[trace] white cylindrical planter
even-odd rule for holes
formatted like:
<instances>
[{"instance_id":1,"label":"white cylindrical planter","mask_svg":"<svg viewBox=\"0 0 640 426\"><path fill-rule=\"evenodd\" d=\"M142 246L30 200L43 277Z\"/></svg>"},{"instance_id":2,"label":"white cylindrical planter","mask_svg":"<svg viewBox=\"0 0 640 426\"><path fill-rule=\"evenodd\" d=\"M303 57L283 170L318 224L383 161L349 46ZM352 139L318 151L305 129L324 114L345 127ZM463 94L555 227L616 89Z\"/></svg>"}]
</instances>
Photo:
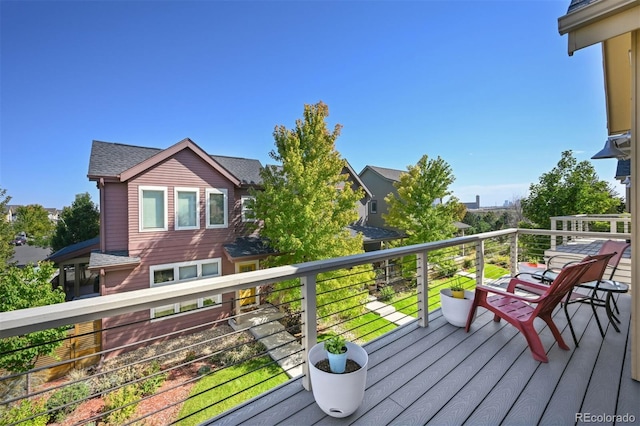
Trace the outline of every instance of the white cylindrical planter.
<instances>
[{"instance_id":1,"label":"white cylindrical planter","mask_svg":"<svg viewBox=\"0 0 640 426\"><path fill-rule=\"evenodd\" d=\"M317 369L314 364L327 358L327 353L322 342L313 346L309 353L309 368L312 391L315 399L320 408L328 415L334 417L345 417L355 412L362 402L366 385L366 377L368 362L368 354L362 347L351 342L346 342L347 348L347 357L359 364L361 368L354 372L338 374L330 373Z\"/></svg>"},{"instance_id":2,"label":"white cylindrical planter","mask_svg":"<svg viewBox=\"0 0 640 426\"><path fill-rule=\"evenodd\" d=\"M467 322L468 316L476 293L465 289L465 299L452 298L451 291L449 288L440 290L441 308L442 313L446 320L451 324L458 327L465 327Z\"/></svg>"}]
</instances>

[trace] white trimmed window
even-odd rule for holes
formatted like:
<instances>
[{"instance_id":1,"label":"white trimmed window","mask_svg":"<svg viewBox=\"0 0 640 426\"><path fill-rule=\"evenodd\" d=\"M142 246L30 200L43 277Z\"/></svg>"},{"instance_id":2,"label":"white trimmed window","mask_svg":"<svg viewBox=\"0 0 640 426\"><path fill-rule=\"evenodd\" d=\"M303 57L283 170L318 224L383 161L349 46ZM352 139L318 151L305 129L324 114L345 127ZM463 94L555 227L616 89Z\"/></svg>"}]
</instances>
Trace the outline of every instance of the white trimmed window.
<instances>
[{"instance_id":1,"label":"white trimmed window","mask_svg":"<svg viewBox=\"0 0 640 426\"><path fill-rule=\"evenodd\" d=\"M226 228L228 225L228 198L227 189L210 188L206 190L206 214L207 228Z\"/></svg>"},{"instance_id":2,"label":"white trimmed window","mask_svg":"<svg viewBox=\"0 0 640 426\"><path fill-rule=\"evenodd\" d=\"M218 276L221 275L221 258L203 260L160 265L155 265L150 267L150 287L156 287L197 280L206 277ZM151 319L159 318L194 310L219 305L223 302L221 294L216 294L210 296L168 305L161 306L151 309Z\"/></svg>"},{"instance_id":3,"label":"white trimmed window","mask_svg":"<svg viewBox=\"0 0 640 426\"><path fill-rule=\"evenodd\" d=\"M245 222L255 222L256 220L253 216L253 209L247 207L247 202L251 200L255 201L255 197L249 196L241 196L241 211L242 221Z\"/></svg>"},{"instance_id":4,"label":"white trimmed window","mask_svg":"<svg viewBox=\"0 0 640 426\"><path fill-rule=\"evenodd\" d=\"M375 214L377 213L377 200L371 200L369 205L370 209L370 213Z\"/></svg>"},{"instance_id":5,"label":"white trimmed window","mask_svg":"<svg viewBox=\"0 0 640 426\"><path fill-rule=\"evenodd\" d=\"M191 230L200 228L199 209L199 190L196 188L175 188L174 202L175 206L175 230Z\"/></svg>"},{"instance_id":6,"label":"white trimmed window","mask_svg":"<svg viewBox=\"0 0 640 426\"><path fill-rule=\"evenodd\" d=\"M165 231L168 229L167 224L167 187L143 186L139 186L139 227L141 232L154 231Z\"/></svg>"}]
</instances>

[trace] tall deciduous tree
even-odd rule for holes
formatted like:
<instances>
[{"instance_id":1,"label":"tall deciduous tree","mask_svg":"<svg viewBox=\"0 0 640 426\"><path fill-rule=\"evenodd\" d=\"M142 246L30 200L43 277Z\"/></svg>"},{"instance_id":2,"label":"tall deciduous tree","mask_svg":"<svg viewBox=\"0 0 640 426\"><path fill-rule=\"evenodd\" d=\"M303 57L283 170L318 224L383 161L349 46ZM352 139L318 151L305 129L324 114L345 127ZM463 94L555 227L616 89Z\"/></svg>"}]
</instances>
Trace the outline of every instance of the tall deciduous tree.
<instances>
[{"instance_id":1,"label":"tall deciduous tree","mask_svg":"<svg viewBox=\"0 0 640 426\"><path fill-rule=\"evenodd\" d=\"M11 197L6 195L6 190L1 188L0 189L0 274L7 265L13 256L14 252L14 248L10 243L14 236L14 232L11 225L8 221L6 215Z\"/></svg>"},{"instance_id":2,"label":"tall deciduous tree","mask_svg":"<svg viewBox=\"0 0 640 426\"><path fill-rule=\"evenodd\" d=\"M459 220L461 212L460 204L457 198L453 197L449 186L454 182L455 178L449 165L440 157L431 160L424 154L415 166L409 166L407 172L400 175L400 180L393 185L397 188L397 194L389 194L385 199L389 207L389 213L382 216L389 226L400 229L407 234L406 243L413 244L428 242L451 238L456 232L454 221Z\"/></svg>"},{"instance_id":3,"label":"tall deciduous tree","mask_svg":"<svg viewBox=\"0 0 640 426\"><path fill-rule=\"evenodd\" d=\"M279 254L267 260L268 266L278 266L359 253L363 251L363 241L361 236L352 236L346 227L357 219L356 203L363 195L361 190L354 191L350 184L345 184L348 176L341 174L345 163L335 148L335 142L340 133L340 124L330 132L325 121L329 113L327 105L321 102L314 105L305 105L303 118L296 120L295 128L290 130L283 126L277 126L274 131L275 149L270 152L270 157L282 165L266 167L262 173L264 190L254 192L253 212L262 225L260 233ZM351 271L346 278L336 279L334 274L325 274L318 278L319 310L335 310L335 306L322 306L329 298L333 301L349 299L355 289L349 285L349 279L365 283L366 277L355 275L359 272L372 274L370 268L366 271ZM285 298L291 301L299 299L299 289L283 291L292 283L279 283L276 287L275 297ZM340 291L324 292L337 287L344 287Z\"/></svg>"},{"instance_id":4,"label":"tall deciduous tree","mask_svg":"<svg viewBox=\"0 0 640 426\"><path fill-rule=\"evenodd\" d=\"M16 209L16 219L13 226L16 233L22 232L26 232L31 244L39 245L45 247L49 246L55 225L49 218L47 210L42 206L38 204L30 204L32 205L20 206Z\"/></svg>"},{"instance_id":5,"label":"tall deciduous tree","mask_svg":"<svg viewBox=\"0 0 640 426\"><path fill-rule=\"evenodd\" d=\"M65 302L65 293L59 288L53 288L50 281L53 277L54 269L53 264L49 262L41 262L38 266L28 265L23 268L9 266L0 275L0 312L5 312L22 309L61 303ZM12 372L24 372L30 370L41 356L49 355L58 347L62 345L65 334L65 327L59 327L18 336L0 339L0 369L5 369ZM27 379L27 393L29 387Z\"/></svg>"},{"instance_id":6,"label":"tall deciduous tree","mask_svg":"<svg viewBox=\"0 0 640 426\"><path fill-rule=\"evenodd\" d=\"M521 200L523 214L535 227L549 229L551 224L550 217L559 216L579 214L595 214L614 213L622 201L608 183L599 179L591 163L587 160L579 162L573 157L572 151L564 151L560 160L552 170L541 175L537 184L531 184L529 190L529 196Z\"/></svg>"},{"instance_id":7,"label":"tall deciduous tree","mask_svg":"<svg viewBox=\"0 0 640 426\"><path fill-rule=\"evenodd\" d=\"M55 233L52 239L52 247L55 252L69 245L88 240L99 235L100 229L99 216L100 216L98 208L91 200L89 193L77 194L75 199L70 207L64 207L57 224Z\"/></svg>"}]
</instances>

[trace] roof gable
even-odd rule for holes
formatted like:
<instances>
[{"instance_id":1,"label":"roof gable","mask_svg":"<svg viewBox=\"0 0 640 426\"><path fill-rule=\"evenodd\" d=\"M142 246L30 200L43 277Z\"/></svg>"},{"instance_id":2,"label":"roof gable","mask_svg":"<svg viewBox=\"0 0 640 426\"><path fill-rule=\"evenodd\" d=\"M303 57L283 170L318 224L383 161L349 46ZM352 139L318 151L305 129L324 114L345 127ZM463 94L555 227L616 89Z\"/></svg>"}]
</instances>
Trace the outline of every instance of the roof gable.
<instances>
[{"instance_id":1,"label":"roof gable","mask_svg":"<svg viewBox=\"0 0 640 426\"><path fill-rule=\"evenodd\" d=\"M185 148L189 148L217 170L227 177L231 176L231 181L238 185L262 185L262 179L260 175L262 166L259 160L236 157L230 157L206 154L199 146L189 139L186 139L165 150L154 148L135 146L117 143L93 141L90 158L88 176L90 180L97 180L103 178L122 181L131 176L141 172Z\"/></svg>"},{"instance_id":2,"label":"roof gable","mask_svg":"<svg viewBox=\"0 0 640 426\"><path fill-rule=\"evenodd\" d=\"M185 149L189 149L216 170L237 186L240 186L240 181L230 173L205 152L201 148L188 138L186 138L170 147L157 153L138 164L122 172L119 177L120 181L124 182L144 172L150 168L170 158L179 152Z\"/></svg>"},{"instance_id":3,"label":"roof gable","mask_svg":"<svg viewBox=\"0 0 640 426\"><path fill-rule=\"evenodd\" d=\"M366 170L370 170L383 178L391 181L396 182L400 181L400 175L407 172L401 170L385 168L381 167L367 165L360 173L360 177L364 174Z\"/></svg>"}]
</instances>

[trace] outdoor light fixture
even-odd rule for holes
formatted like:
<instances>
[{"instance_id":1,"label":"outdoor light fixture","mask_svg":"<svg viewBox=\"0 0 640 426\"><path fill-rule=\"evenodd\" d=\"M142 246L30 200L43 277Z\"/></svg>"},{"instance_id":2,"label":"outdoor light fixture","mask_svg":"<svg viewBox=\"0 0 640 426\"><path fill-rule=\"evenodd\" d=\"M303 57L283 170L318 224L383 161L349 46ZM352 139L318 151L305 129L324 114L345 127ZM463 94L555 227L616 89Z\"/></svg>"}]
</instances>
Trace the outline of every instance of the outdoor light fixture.
<instances>
[{"instance_id":1,"label":"outdoor light fixture","mask_svg":"<svg viewBox=\"0 0 640 426\"><path fill-rule=\"evenodd\" d=\"M590 158L597 159L616 158L622 160L629 158L630 148L630 131L622 134L609 137L605 143L604 148Z\"/></svg>"}]
</instances>

